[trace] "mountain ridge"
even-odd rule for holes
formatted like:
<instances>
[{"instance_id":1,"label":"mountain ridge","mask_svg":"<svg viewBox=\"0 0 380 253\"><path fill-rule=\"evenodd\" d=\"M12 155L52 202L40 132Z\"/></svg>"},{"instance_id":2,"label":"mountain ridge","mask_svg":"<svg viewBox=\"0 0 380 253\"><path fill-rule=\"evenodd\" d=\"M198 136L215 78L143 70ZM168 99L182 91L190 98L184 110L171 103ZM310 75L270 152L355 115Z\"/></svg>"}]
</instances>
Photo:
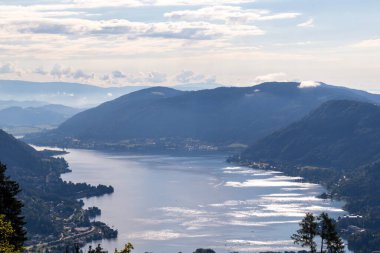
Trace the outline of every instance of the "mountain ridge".
<instances>
[{"instance_id":1,"label":"mountain ridge","mask_svg":"<svg viewBox=\"0 0 380 253\"><path fill-rule=\"evenodd\" d=\"M134 139L157 139L166 138L198 140L205 143L220 145L228 145L236 143L249 144L299 119L326 101L336 99L352 99L364 101L380 102L380 96L370 94L365 92L358 95L356 90L352 91L343 88L322 84L318 87L308 88L299 88L300 83L294 82L290 83L265 83L250 87L222 87L208 90L192 91L179 91L171 88L161 87L155 87L133 92L80 113L67 120L56 129L46 133L46 139L54 139L56 143L42 142L37 141L44 139L43 135L26 136L26 140L42 144L60 145L59 140L76 139L80 141L103 142L111 142Z\"/></svg>"},{"instance_id":2,"label":"mountain ridge","mask_svg":"<svg viewBox=\"0 0 380 253\"><path fill-rule=\"evenodd\" d=\"M326 102L301 120L260 140L248 148L241 156L241 160L259 160L263 162L271 162L290 163L296 165L303 165L335 167L345 169L351 169L380 159L380 147L377 147L380 142L380 107L374 104L356 101L344 100L335 100Z\"/></svg>"},{"instance_id":3,"label":"mountain ridge","mask_svg":"<svg viewBox=\"0 0 380 253\"><path fill-rule=\"evenodd\" d=\"M61 105L49 104L36 107L27 107L13 106L2 109L0 109L0 127L22 127L20 126L29 127L36 127L46 125L51 126L58 125L70 117L83 110L74 108Z\"/></svg>"}]
</instances>

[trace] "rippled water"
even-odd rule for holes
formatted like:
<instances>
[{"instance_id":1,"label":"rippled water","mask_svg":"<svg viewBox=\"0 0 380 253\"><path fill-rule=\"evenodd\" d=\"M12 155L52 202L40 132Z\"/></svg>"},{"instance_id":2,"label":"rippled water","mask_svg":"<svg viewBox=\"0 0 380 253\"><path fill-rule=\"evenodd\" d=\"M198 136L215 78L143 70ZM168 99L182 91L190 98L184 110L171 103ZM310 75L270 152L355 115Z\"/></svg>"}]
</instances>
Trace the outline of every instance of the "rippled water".
<instances>
[{"instance_id":1,"label":"rippled water","mask_svg":"<svg viewBox=\"0 0 380 253\"><path fill-rule=\"evenodd\" d=\"M112 252L116 247L121 249L126 242L131 241L135 247L135 252L155 252L159 253L180 252L193 252L196 248L203 247L213 248L218 252L243 251L256 252L262 250L297 250L289 238L297 229L299 221L307 211L317 213L327 210L334 218L345 213L341 210L342 203L319 199L314 197L324 191L320 186L304 182L299 178L289 177L279 172L254 170L244 167L235 167L225 163L225 156L178 157L163 155L133 155L84 150L68 150L71 152L64 156L73 172L61 176L64 180L76 182L100 183L114 186L115 192L111 195L85 200L86 206L99 206L102 210L102 216L97 218L119 230L118 240L105 240L101 242L104 247Z\"/></svg>"}]
</instances>

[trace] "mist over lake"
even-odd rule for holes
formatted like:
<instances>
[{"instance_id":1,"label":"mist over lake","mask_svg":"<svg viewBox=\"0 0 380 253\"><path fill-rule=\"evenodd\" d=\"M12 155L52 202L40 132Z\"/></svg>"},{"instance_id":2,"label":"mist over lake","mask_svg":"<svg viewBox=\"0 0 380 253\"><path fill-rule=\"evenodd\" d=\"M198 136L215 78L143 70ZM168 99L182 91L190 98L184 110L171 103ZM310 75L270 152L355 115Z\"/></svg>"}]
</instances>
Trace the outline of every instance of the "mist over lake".
<instances>
[{"instance_id":1,"label":"mist over lake","mask_svg":"<svg viewBox=\"0 0 380 253\"><path fill-rule=\"evenodd\" d=\"M62 175L63 179L69 181L111 185L116 189L113 194L84 200L85 207L96 206L102 210L102 215L96 219L104 222L118 230L120 234L116 240L105 240L91 244L101 243L102 247L112 252L116 248L121 248L129 241L133 243L136 252L191 252L200 247L210 247L218 252L243 251L254 252L268 250L297 250L289 236L298 229L298 223L306 212L319 213L326 210L334 218L346 213L341 209L344 203L320 199L315 197L325 191L321 186L303 182L301 178L289 177L279 172L255 170L250 168L235 166L225 162L226 156L220 155L186 157L163 155L133 155L125 153L109 153L97 151L71 149L64 156L73 172Z\"/></svg>"}]
</instances>

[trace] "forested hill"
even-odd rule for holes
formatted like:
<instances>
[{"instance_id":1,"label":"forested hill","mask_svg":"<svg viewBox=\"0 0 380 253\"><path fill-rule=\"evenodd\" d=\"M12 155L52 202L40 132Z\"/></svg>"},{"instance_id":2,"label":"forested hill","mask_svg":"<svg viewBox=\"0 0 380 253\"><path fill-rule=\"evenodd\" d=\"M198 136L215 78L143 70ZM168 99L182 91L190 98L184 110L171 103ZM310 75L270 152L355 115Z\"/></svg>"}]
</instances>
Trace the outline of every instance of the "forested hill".
<instances>
[{"instance_id":1,"label":"forested hill","mask_svg":"<svg viewBox=\"0 0 380 253\"><path fill-rule=\"evenodd\" d=\"M42 166L42 155L34 149L25 143L18 140L11 135L8 134L2 130L0 130L0 160L3 164L7 165L10 169L8 171L11 175L22 174L26 172L29 175L38 175L42 173L46 175L46 171L44 171L44 166ZM27 168L27 171L24 170Z\"/></svg>"},{"instance_id":2,"label":"forested hill","mask_svg":"<svg viewBox=\"0 0 380 253\"><path fill-rule=\"evenodd\" d=\"M6 174L19 183L22 190L19 196L24 204L23 213L27 222L26 226L29 239L40 238L45 238L50 235L53 239L59 237L63 231L66 224L62 222L67 220L73 224L78 224L76 220L67 219L75 212L81 212L81 203L76 199L80 198L99 195L113 192L113 187L99 186L96 187L85 184L76 184L63 182L60 176L62 172L67 172L67 164L65 160L61 158L53 158L46 155L46 152L38 152L33 148L1 130L0 131L0 162L7 166ZM90 220L83 219L81 225Z\"/></svg>"},{"instance_id":3,"label":"forested hill","mask_svg":"<svg viewBox=\"0 0 380 253\"><path fill-rule=\"evenodd\" d=\"M25 139L33 143L61 145L71 139L77 142L115 142L124 140L173 138L177 139L193 139L218 145L228 145L234 143L250 144L259 139L301 118L324 102L335 99L350 99L364 101L380 102L380 96L360 91L322 84L316 87L304 87L299 83L265 83L251 87L227 87L190 92L184 92L162 87L151 88L135 92L103 104L95 108L79 113L62 124L57 129L36 136L30 136Z\"/></svg>"},{"instance_id":4,"label":"forested hill","mask_svg":"<svg viewBox=\"0 0 380 253\"><path fill-rule=\"evenodd\" d=\"M236 159L245 164L252 164L252 162L266 162L277 165L278 170L326 185L334 196L344 199L346 203L345 209L351 213L363 216L360 221L342 220L341 225L343 229L352 224L361 228L364 232L348 235L349 247L354 252L371 252L379 249L380 245L380 218L379 214L380 206L380 107L370 103L344 100L327 102L301 120L256 142Z\"/></svg>"},{"instance_id":5,"label":"forested hill","mask_svg":"<svg viewBox=\"0 0 380 253\"><path fill-rule=\"evenodd\" d=\"M327 102L314 111L308 116L284 129L280 130L257 142L246 150L242 155L242 160L250 160L276 162L298 165L310 165L324 167L347 168L354 168L380 159L380 107L370 103L359 102L355 101L342 100Z\"/></svg>"}]
</instances>

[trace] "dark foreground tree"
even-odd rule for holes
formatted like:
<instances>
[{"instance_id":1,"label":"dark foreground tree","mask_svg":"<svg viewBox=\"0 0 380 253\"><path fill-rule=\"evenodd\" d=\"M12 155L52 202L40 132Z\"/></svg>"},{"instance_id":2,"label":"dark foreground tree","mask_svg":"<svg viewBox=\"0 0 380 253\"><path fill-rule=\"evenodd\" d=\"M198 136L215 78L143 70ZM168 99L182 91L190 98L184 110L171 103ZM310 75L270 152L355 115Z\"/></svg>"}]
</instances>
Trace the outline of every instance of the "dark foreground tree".
<instances>
[{"instance_id":1,"label":"dark foreground tree","mask_svg":"<svg viewBox=\"0 0 380 253\"><path fill-rule=\"evenodd\" d=\"M106 253L106 251L103 251L103 249L99 243L98 245L94 250L91 245L90 247L89 245L88 253Z\"/></svg>"},{"instance_id":2,"label":"dark foreground tree","mask_svg":"<svg viewBox=\"0 0 380 253\"><path fill-rule=\"evenodd\" d=\"M318 218L317 218L319 222L318 231L318 233L321 238L321 244L320 251L321 253L325 252L326 244L326 240L328 240L329 236L329 217L327 213L323 212L323 214L322 212Z\"/></svg>"},{"instance_id":3,"label":"dark foreground tree","mask_svg":"<svg viewBox=\"0 0 380 253\"><path fill-rule=\"evenodd\" d=\"M15 250L21 250L26 239L26 233L24 229L25 221L24 223L24 218L21 213L23 204L18 200L16 196L20 191L19 184L13 181L5 175L6 168L7 167L0 162L0 214L4 215L4 220L10 222L11 226L14 231L9 239L9 243L15 247Z\"/></svg>"},{"instance_id":4,"label":"dark foreground tree","mask_svg":"<svg viewBox=\"0 0 380 253\"><path fill-rule=\"evenodd\" d=\"M326 252L331 253L344 253L344 244L342 240L338 234L336 230L336 226L335 221L331 218L329 217L327 213L323 213L318 217L319 223L319 234L321 238L321 253L325 252L324 249L324 244L325 242Z\"/></svg>"},{"instance_id":5,"label":"dark foreground tree","mask_svg":"<svg viewBox=\"0 0 380 253\"><path fill-rule=\"evenodd\" d=\"M315 241L315 238L317 234L317 229L318 225L316 221L316 219L313 214L309 213L307 213L305 217L300 223L300 229L296 231L298 232L290 237L294 240L294 243L303 247L309 247L311 253L316 253L316 249L317 245Z\"/></svg>"},{"instance_id":6,"label":"dark foreground tree","mask_svg":"<svg viewBox=\"0 0 380 253\"><path fill-rule=\"evenodd\" d=\"M320 253L344 253L344 244L342 240L339 236L336 230L335 220L329 217L327 213L320 214L317 219L312 213L307 213L304 219L300 223L300 229L291 237L294 241L294 243L302 246L303 247L310 247L310 252L315 253L317 252L317 244L315 241L315 236L320 236L321 242L320 249Z\"/></svg>"},{"instance_id":7,"label":"dark foreground tree","mask_svg":"<svg viewBox=\"0 0 380 253\"><path fill-rule=\"evenodd\" d=\"M123 250L119 251L116 249L115 248L115 253L131 253L134 248L132 244L129 242L126 244L125 245L125 246Z\"/></svg>"}]
</instances>

